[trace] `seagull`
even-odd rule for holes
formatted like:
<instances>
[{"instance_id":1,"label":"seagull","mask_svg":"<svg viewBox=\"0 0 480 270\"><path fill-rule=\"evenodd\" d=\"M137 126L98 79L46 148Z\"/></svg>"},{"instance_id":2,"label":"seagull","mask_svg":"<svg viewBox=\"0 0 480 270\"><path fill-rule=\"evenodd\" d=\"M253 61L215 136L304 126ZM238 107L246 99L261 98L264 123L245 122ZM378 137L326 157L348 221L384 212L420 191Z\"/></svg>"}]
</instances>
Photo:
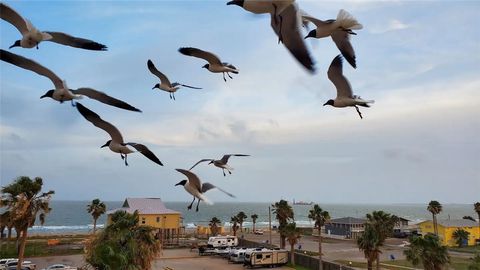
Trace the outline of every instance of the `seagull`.
<instances>
[{"instance_id":1,"label":"seagull","mask_svg":"<svg viewBox=\"0 0 480 270\"><path fill-rule=\"evenodd\" d=\"M234 0L227 3L227 5L238 5L246 10L256 14L269 13L271 17L271 27L277 35L279 39L289 51L305 68L311 72L315 71L314 63L311 57L303 38L301 30L302 20L301 16L303 12L300 12L297 5L294 0L268 0L264 1L250 0Z\"/></svg>"},{"instance_id":2,"label":"seagull","mask_svg":"<svg viewBox=\"0 0 480 270\"><path fill-rule=\"evenodd\" d=\"M322 106L329 105L339 108L342 107L349 107L347 106L355 107L361 119L363 118L358 106L366 107L370 107L368 103L374 103L374 100L364 100L359 96L353 95L351 86L349 82L343 74L342 69L343 64L342 61L342 56L338 54L333 60L329 68L328 73L328 77L332 82L335 86L337 90L337 96L335 100L330 99Z\"/></svg>"},{"instance_id":3,"label":"seagull","mask_svg":"<svg viewBox=\"0 0 480 270\"><path fill-rule=\"evenodd\" d=\"M191 203L186 209L190 210L196 198L198 200L196 208L197 213L198 211L199 204L201 200L210 205L214 204L207 199L203 194L209 190L213 189L217 189L223 192L229 196L234 198L234 195L207 182L202 184L198 176L192 172L188 170L180 169L175 170L185 175L189 180L182 180L174 186L182 185L187 192L193 195L193 199Z\"/></svg>"},{"instance_id":4,"label":"seagull","mask_svg":"<svg viewBox=\"0 0 480 270\"><path fill-rule=\"evenodd\" d=\"M104 93L91 88L79 88L76 90L69 89L65 81L59 78L57 75L47 68L32 60L16 54L0 49L0 59L21 68L29 70L46 77L50 79L54 85L56 89L47 91L41 98L49 97L61 103L65 101L71 101L73 107L75 106L73 100L82 98L82 96L86 96L97 101L126 110L142 112L141 111L125 102L109 96Z\"/></svg>"},{"instance_id":5,"label":"seagull","mask_svg":"<svg viewBox=\"0 0 480 270\"><path fill-rule=\"evenodd\" d=\"M232 174L231 170L233 170L233 168L227 165L227 163L230 157L233 156L249 156L251 155L239 154L225 154L220 160L210 159L203 159L199 161L190 168L191 171L197 164L208 161L210 161L209 164L214 164L214 166L221 168L223 172L223 175L226 176L225 170L227 170L229 174Z\"/></svg>"},{"instance_id":6,"label":"seagull","mask_svg":"<svg viewBox=\"0 0 480 270\"><path fill-rule=\"evenodd\" d=\"M204 65L202 68L207 68L210 72L217 73L223 73L223 78L226 83L225 73L232 79L234 79L230 76L229 72L236 74L240 73L236 67L231 64L225 62L221 62L221 61L215 54L195 48L189 47L184 47L179 49L179 52L185 55L194 57L201 58L209 62L209 63Z\"/></svg>"},{"instance_id":7,"label":"seagull","mask_svg":"<svg viewBox=\"0 0 480 270\"><path fill-rule=\"evenodd\" d=\"M128 166L127 155L135 152L139 152L152 161L161 166L163 166L162 162L144 145L132 142L124 143L123 137L118 129L113 125L101 119L99 115L77 102L76 106L81 115L95 126L106 131L110 135L111 139L106 142L101 148L108 146L110 150L116 153L120 153L121 158L124 160L126 166ZM132 146L135 150L133 150L127 146Z\"/></svg>"},{"instance_id":8,"label":"seagull","mask_svg":"<svg viewBox=\"0 0 480 270\"><path fill-rule=\"evenodd\" d=\"M106 46L90 40L71 36L61 32L40 31L33 26L31 22L23 17L13 9L4 3L0 3L0 18L8 22L17 28L22 35L22 39L16 41L10 48L16 47L31 48L36 47L38 50L38 44L43 41L49 41L73 47L90 50L96 50L103 51L108 50Z\"/></svg>"},{"instance_id":9,"label":"seagull","mask_svg":"<svg viewBox=\"0 0 480 270\"><path fill-rule=\"evenodd\" d=\"M157 76L160 80L160 84L157 83L152 89L158 88L159 89L170 93L170 99L176 100L174 94L181 86L194 89L203 89L201 88L195 87L183 84L177 83L179 82L171 83L170 83L169 79L162 73L157 69L156 68L151 60L147 60L147 66L151 73Z\"/></svg>"},{"instance_id":10,"label":"seagull","mask_svg":"<svg viewBox=\"0 0 480 270\"><path fill-rule=\"evenodd\" d=\"M310 31L308 35L304 39L311 37L316 38L321 38L330 36L346 60L350 63L352 67L356 68L356 59L354 50L350 42L350 35L355 35L357 34L351 30L358 30L364 27L350 14L346 10L341 9L338 14L336 20L331 20L323 21L315 18L307 14L305 14L301 17L305 20L312 22L316 27L316 29Z\"/></svg>"}]
</instances>

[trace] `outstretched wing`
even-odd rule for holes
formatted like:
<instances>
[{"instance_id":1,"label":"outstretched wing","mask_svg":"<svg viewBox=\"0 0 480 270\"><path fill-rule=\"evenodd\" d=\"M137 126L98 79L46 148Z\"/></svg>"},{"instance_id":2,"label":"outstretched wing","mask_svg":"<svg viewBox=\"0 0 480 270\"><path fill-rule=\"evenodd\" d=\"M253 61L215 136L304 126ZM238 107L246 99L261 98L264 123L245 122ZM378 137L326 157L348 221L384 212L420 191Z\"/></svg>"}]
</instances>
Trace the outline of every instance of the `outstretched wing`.
<instances>
[{"instance_id":1,"label":"outstretched wing","mask_svg":"<svg viewBox=\"0 0 480 270\"><path fill-rule=\"evenodd\" d=\"M225 155L224 155L220 161L225 164L226 164L231 156L249 156L251 155L241 154L227 154Z\"/></svg>"},{"instance_id":2,"label":"outstretched wing","mask_svg":"<svg viewBox=\"0 0 480 270\"><path fill-rule=\"evenodd\" d=\"M156 157L154 153L149 150L145 145L131 142L130 142L126 144L129 145L135 148L135 149L141 153L146 157L152 161L162 166L163 166L162 162Z\"/></svg>"},{"instance_id":3,"label":"outstretched wing","mask_svg":"<svg viewBox=\"0 0 480 270\"><path fill-rule=\"evenodd\" d=\"M201 58L207 61L211 64L215 64L222 65L222 63L218 57L214 54L210 52L204 51L196 48L188 47L184 47L179 49L179 52L185 55L194 57Z\"/></svg>"},{"instance_id":4,"label":"outstretched wing","mask_svg":"<svg viewBox=\"0 0 480 270\"><path fill-rule=\"evenodd\" d=\"M191 170L197 165L200 163L208 161L213 161L213 159L203 159L199 161L192 166L189 170Z\"/></svg>"},{"instance_id":5,"label":"outstretched wing","mask_svg":"<svg viewBox=\"0 0 480 270\"><path fill-rule=\"evenodd\" d=\"M175 169L179 172L185 175L188 179L189 183L190 183L200 192L202 192L202 187L201 182L197 175L190 171L191 170L179 169Z\"/></svg>"},{"instance_id":6,"label":"outstretched wing","mask_svg":"<svg viewBox=\"0 0 480 270\"><path fill-rule=\"evenodd\" d=\"M142 111L132 106L125 102L107 95L107 94L104 93L91 88L80 88L76 90L71 90L72 93L77 94L83 95L109 105L117 107L123 109L133 111L141 112Z\"/></svg>"},{"instance_id":7,"label":"outstretched wing","mask_svg":"<svg viewBox=\"0 0 480 270\"><path fill-rule=\"evenodd\" d=\"M166 84L170 86L171 84L168 78L156 68L152 61L149 59L147 62L147 66L150 72L155 75L160 79L161 83Z\"/></svg>"},{"instance_id":8,"label":"outstretched wing","mask_svg":"<svg viewBox=\"0 0 480 270\"><path fill-rule=\"evenodd\" d=\"M20 33L25 34L29 32L28 25L29 24L26 19L25 19L18 13L13 9L7 5L2 2L1 4L0 2L0 18L8 22L18 29Z\"/></svg>"},{"instance_id":9,"label":"outstretched wing","mask_svg":"<svg viewBox=\"0 0 480 270\"><path fill-rule=\"evenodd\" d=\"M108 133L111 136L112 140L113 140L119 143L123 143L123 138L119 130L113 125L108 122L107 122L100 118L100 116L86 107L81 104L82 103L77 102L76 105L77 110L78 110L83 117L90 122L95 126L102 129Z\"/></svg>"},{"instance_id":10,"label":"outstretched wing","mask_svg":"<svg viewBox=\"0 0 480 270\"><path fill-rule=\"evenodd\" d=\"M355 53L350 41L350 35L347 31L343 30L335 30L331 35L332 39L335 43L337 47L347 61L352 67L356 68L356 58Z\"/></svg>"},{"instance_id":11,"label":"outstretched wing","mask_svg":"<svg viewBox=\"0 0 480 270\"><path fill-rule=\"evenodd\" d=\"M201 89L203 88L195 87L183 84L176 82L170 85L173 87L178 86L178 85L189 88L194 89Z\"/></svg>"},{"instance_id":12,"label":"outstretched wing","mask_svg":"<svg viewBox=\"0 0 480 270\"><path fill-rule=\"evenodd\" d=\"M234 198L236 197L232 194L214 185L210 183L206 182L207 183L203 183L202 188L202 193L204 193L208 191L209 190L213 189L217 189L223 192L229 196Z\"/></svg>"},{"instance_id":13,"label":"outstretched wing","mask_svg":"<svg viewBox=\"0 0 480 270\"><path fill-rule=\"evenodd\" d=\"M96 42L91 40L76 37L60 32L53 32L45 31L45 33L49 33L52 37L51 39L47 39L47 41L49 41L65 45L78 48L90 50L105 51L107 50L107 46Z\"/></svg>"},{"instance_id":14,"label":"outstretched wing","mask_svg":"<svg viewBox=\"0 0 480 270\"><path fill-rule=\"evenodd\" d=\"M338 54L333 60L328 70L328 77L332 82L335 86L337 90L337 98L340 97L352 97L353 95L352 91L351 86L347 79L343 74L343 71L342 56Z\"/></svg>"}]
</instances>

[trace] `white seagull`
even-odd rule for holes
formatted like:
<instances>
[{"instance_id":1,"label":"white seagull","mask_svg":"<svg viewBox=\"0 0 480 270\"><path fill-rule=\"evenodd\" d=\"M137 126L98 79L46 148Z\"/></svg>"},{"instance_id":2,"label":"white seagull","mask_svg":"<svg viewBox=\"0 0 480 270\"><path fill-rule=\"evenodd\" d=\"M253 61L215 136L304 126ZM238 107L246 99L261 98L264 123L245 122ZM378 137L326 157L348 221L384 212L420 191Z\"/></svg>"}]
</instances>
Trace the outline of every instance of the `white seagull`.
<instances>
[{"instance_id":1,"label":"white seagull","mask_svg":"<svg viewBox=\"0 0 480 270\"><path fill-rule=\"evenodd\" d=\"M238 5L246 10L256 14L268 13L271 17L271 26L272 28L279 38L279 42L282 42L289 51L305 68L311 72L315 71L314 63L311 57L308 49L304 41L301 31L302 20L301 16L302 14L299 10L297 5L294 0L267 0L263 1L253 0L234 0L227 3L227 5Z\"/></svg>"},{"instance_id":2,"label":"white seagull","mask_svg":"<svg viewBox=\"0 0 480 270\"><path fill-rule=\"evenodd\" d=\"M323 21L306 14L302 15L302 19L312 22L316 27L316 29L310 31L305 39L310 37L317 38L322 38L330 36L346 60L356 69L356 59L354 50L350 42L350 35L355 35L357 34L351 30L358 30L364 27L350 14L346 10L341 9L338 14L336 20L331 20Z\"/></svg>"},{"instance_id":3,"label":"white seagull","mask_svg":"<svg viewBox=\"0 0 480 270\"><path fill-rule=\"evenodd\" d=\"M192 195L193 199L191 203L186 209L190 210L196 198L198 200L196 208L197 213L199 209L198 208L201 200L210 205L214 204L207 199L203 194L209 190L214 189L218 189L226 194L231 197L235 197L234 195L224 190L219 188L212 184L207 182L202 184L198 176L192 172L188 170L180 169L175 169L179 172L185 175L189 180L182 180L174 186L182 185L186 191Z\"/></svg>"},{"instance_id":4,"label":"white seagull","mask_svg":"<svg viewBox=\"0 0 480 270\"><path fill-rule=\"evenodd\" d=\"M65 82L49 69L32 60L16 54L0 49L0 59L4 61L24 69L29 70L46 77L50 79L54 85L55 89L47 91L41 98L49 97L61 103L65 101L71 101L74 107L73 99L81 99L83 95L100 102L126 110L142 112L141 111L125 102L109 96L103 92L95 90L91 88L78 88L77 90L69 89Z\"/></svg>"},{"instance_id":5,"label":"white seagull","mask_svg":"<svg viewBox=\"0 0 480 270\"><path fill-rule=\"evenodd\" d=\"M103 51L107 49L105 45L86 39L71 36L65 33L57 32L40 31L33 26L31 22L23 17L13 9L4 3L0 3L0 18L8 22L17 28L22 35L22 39L15 42L10 48L16 47L31 48L36 47L38 50L38 44L43 41L49 41L65 45L88 50L99 50Z\"/></svg>"},{"instance_id":6,"label":"white seagull","mask_svg":"<svg viewBox=\"0 0 480 270\"><path fill-rule=\"evenodd\" d=\"M155 84L155 85L152 89L158 88L159 89L170 93L170 99L171 99L175 100L175 96L174 94L181 86L194 89L202 89L202 88L190 86L188 85L177 83L179 82L170 83L169 79L162 73L157 69L151 60L147 60L147 66L151 73L157 76L160 80L160 85L159 83Z\"/></svg>"},{"instance_id":7,"label":"white seagull","mask_svg":"<svg viewBox=\"0 0 480 270\"><path fill-rule=\"evenodd\" d=\"M220 160L210 159L203 159L194 164L190 169L191 170L197 165L200 163L208 161L210 161L209 164L212 164L217 167L221 168L224 176L226 176L225 170L227 170L230 175L233 168L231 167L227 164L230 157L233 156L249 156L251 155L239 154L225 154Z\"/></svg>"},{"instance_id":8,"label":"white seagull","mask_svg":"<svg viewBox=\"0 0 480 270\"><path fill-rule=\"evenodd\" d=\"M110 150L116 153L120 153L121 158L124 160L126 166L128 166L127 155L135 152L139 152L152 161L159 165L163 166L162 162L144 145L132 142L125 143L121 134L119 130L113 125L101 119L99 115L84 106L80 103L76 104L77 109L84 118L90 122L95 126L106 131L110 135L111 139L106 142L101 148L108 146ZM135 150L129 148L129 146L133 147Z\"/></svg>"},{"instance_id":9,"label":"white seagull","mask_svg":"<svg viewBox=\"0 0 480 270\"><path fill-rule=\"evenodd\" d=\"M352 89L350 84L342 72L342 67L343 65L342 60L342 56L338 54L333 60L329 68L328 73L328 77L332 82L335 86L337 90L337 96L335 100L331 99L326 102L323 106L328 105L339 108L348 106L355 107L360 117L363 118L358 106L366 107L370 107L368 103L374 103L374 100L364 100L359 96L353 95Z\"/></svg>"},{"instance_id":10,"label":"white seagull","mask_svg":"<svg viewBox=\"0 0 480 270\"><path fill-rule=\"evenodd\" d=\"M201 68L207 68L210 72L217 73L223 73L223 78L226 82L225 73L232 79L234 79L230 76L229 72L236 74L238 74L239 70L231 64L225 62L221 62L218 56L210 52L204 51L196 48L188 47L179 48L179 52L185 55L204 59L209 62Z\"/></svg>"}]
</instances>

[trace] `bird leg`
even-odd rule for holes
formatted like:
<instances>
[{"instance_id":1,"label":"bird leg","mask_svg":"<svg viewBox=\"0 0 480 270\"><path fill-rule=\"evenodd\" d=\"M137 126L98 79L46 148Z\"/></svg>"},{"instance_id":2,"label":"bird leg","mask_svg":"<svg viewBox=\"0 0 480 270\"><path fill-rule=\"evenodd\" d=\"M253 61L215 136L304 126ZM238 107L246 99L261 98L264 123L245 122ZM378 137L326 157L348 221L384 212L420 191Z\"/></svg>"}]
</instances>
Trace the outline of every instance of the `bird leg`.
<instances>
[{"instance_id":1,"label":"bird leg","mask_svg":"<svg viewBox=\"0 0 480 270\"><path fill-rule=\"evenodd\" d=\"M200 198L197 203L196 210L197 213L199 210L199 208Z\"/></svg>"},{"instance_id":2,"label":"bird leg","mask_svg":"<svg viewBox=\"0 0 480 270\"><path fill-rule=\"evenodd\" d=\"M226 176L225 170L226 169L222 168L223 175Z\"/></svg>"},{"instance_id":3,"label":"bird leg","mask_svg":"<svg viewBox=\"0 0 480 270\"><path fill-rule=\"evenodd\" d=\"M193 199L191 203L187 208L189 211L191 209L193 204L195 200L195 197L193 197Z\"/></svg>"},{"instance_id":4,"label":"bird leg","mask_svg":"<svg viewBox=\"0 0 480 270\"><path fill-rule=\"evenodd\" d=\"M73 99L72 98L71 103L72 107L76 107L76 106Z\"/></svg>"},{"instance_id":5,"label":"bird leg","mask_svg":"<svg viewBox=\"0 0 480 270\"><path fill-rule=\"evenodd\" d=\"M127 154L124 155L125 166L128 166L127 158Z\"/></svg>"},{"instance_id":6,"label":"bird leg","mask_svg":"<svg viewBox=\"0 0 480 270\"><path fill-rule=\"evenodd\" d=\"M172 94L173 100L175 100L175 96L173 92Z\"/></svg>"},{"instance_id":7,"label":"bird leg","mask_svg":"<svg viewBox=\"0 0 480 270\"><path fill-rule=\"evenodd\" d=\"M233 77L227 72L228 77L231 79L233 79Z\"/></svg>"},{"instance_id":8,"label":"bird leg","mask_svg":"<svg viewBox=\"0 0 480 270\"><path fill-rule=\"evenodd\" d=\"M226 83L225 73L223 71L222 75L223 73L223 78Z\"/></svg>"},{"instance_id":9,"label":"bird leg","mask_svg":"<svg viewBox=\"0 0 480 270\"><path fill-rule=\"evenodd\" d=\"M228 173L231 174L233 173L231 171L227 169Z\"/></svg>"},{"instance_id":10,"label":"bird leg","mask_svg":"<svg viewBox=\"0 0 480 270\"><path fill-rule=\"evenodd\" d=\"M169 93L169 96L171 100L172 98L172 93Z\"/></svg>"},{"instance_id":11,"label":"bird leg","mask_svg":"<svg viewBox=\"0 0 480 270\"><path fill-rule=\"evenodd\" d=\"M361 119L363 119L362 115L358 107L355 105L356 110L358 113Z\"/></svg>"}]
</instances>

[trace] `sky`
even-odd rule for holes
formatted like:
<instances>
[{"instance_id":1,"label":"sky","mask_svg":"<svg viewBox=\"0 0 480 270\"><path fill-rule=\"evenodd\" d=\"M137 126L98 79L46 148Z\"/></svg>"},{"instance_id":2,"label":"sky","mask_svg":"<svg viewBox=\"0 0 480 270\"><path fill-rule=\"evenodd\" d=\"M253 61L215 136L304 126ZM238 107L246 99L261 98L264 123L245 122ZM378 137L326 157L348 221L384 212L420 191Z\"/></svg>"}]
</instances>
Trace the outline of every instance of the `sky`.
<instances>
[{"instance_id":1,"label":"sky","mask_svg":"<svg viewBox=\"0 0 480 270\"><path fill-rule=\"evenodd\" d=\"M269 17L251 14L237 6L228 6L222 1L5 1L41 30L64 32L108 45L108 52L94 52L43 41L37 49L14 48L10 51L32 59L49 68L68 83L69 88L91 87L128 102L144 112L138 113L122 110L85 98L80 102L120 129L125 140L145 144L158 156L165 166L159 166L137 153L128 156L130 166L126 167L118 154L101 147L109 138L108 134L90 124L68 102L61 104L50 99L38 98L54 86L49 79L4 62L0 62L0 180L3 187L19 176L43 177L45 189L55 190L55 200L122 200L126 197L159 197L166 201L191 201L191 196L175 184L185 178L175 168L187 169L200 159L215 158L234 153L250 154L250 157L232 157L228 164L235 168L232 175L223 176L221 169L202 163L193 170L203 181L212 183L236 195L233 199L216 190L206 194L213 201L276 201L280 199L312 201L320 203L427 203L432 200L448 203L472 203L480 200L480 28L480 2L475 1L297 1L300 7L311 15L321 19L334 19L341 8L347 10L365 27L351 40L357 55L357 70L344 63L344 73L352 85L354 93L375 102L371 108L362 108L364 119L359 118L354 108L335 108L322 105L337 94L326 73L331 61L339 52L330 38L306 41L316 64L316 73L312 75L296 62L271 30ZM215 74L201 68L206 61L177 53L178 48L191 46L210 51L239 68L240 73L224 83L221 74ZM177 92L175 101L169 99L168 93L151 89L159 80L147 70L146 63L149 58L170 80L204 88L200 90L183 88ZM21 35L11 24L0 21L0 47L6 50Z\"/></svg>"}]
</instances>

